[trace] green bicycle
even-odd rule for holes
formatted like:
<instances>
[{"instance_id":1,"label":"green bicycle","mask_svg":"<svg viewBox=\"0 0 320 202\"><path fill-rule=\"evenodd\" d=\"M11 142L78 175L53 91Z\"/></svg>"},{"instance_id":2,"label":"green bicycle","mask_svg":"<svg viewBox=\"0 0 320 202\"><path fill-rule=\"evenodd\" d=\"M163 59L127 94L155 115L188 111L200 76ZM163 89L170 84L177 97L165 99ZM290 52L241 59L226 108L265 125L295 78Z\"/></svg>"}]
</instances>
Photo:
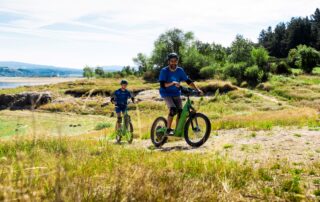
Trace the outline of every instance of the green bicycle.
<instances>
[{"instance_id":1,"label":"green bicycle","mask_svg":"<svg viewBox=\"0 0 320 202\"><path fill-rule=\"evenodd\" d=\"M185 141L192 147L199 147L205 143L208 139L210 135L211 130L211 126L209 118L205 115L201 113L196 112L192 105L192 101L190 100L190 96L194 94L199 93L198 92L190 88L181 87L182 93L187 96L187 100L183 108L177 127L174 132L174 137L180 137L184 136ZM157 147L159 147L166 143L168 139L168 135L166 135L167 125L167 120L163 117L157 117L153 123L151 129L151 140L153 144Z\"/></svg>"},{"instance_id":2,"label":"green bicycle","mask_svg":"<svg viewBox=\"0 0 320 202\"><path fill-rule=\"evenodd\" d=\"M128 110L126 109L124 113L123 121L122 122L120 125L120 126L116 132L116 139L117 143L121 144L121 139L124 137L130 145L132 143L133 139L133 124L132 124L130 115L128 114Z\"/></svg>"}]
</instances>

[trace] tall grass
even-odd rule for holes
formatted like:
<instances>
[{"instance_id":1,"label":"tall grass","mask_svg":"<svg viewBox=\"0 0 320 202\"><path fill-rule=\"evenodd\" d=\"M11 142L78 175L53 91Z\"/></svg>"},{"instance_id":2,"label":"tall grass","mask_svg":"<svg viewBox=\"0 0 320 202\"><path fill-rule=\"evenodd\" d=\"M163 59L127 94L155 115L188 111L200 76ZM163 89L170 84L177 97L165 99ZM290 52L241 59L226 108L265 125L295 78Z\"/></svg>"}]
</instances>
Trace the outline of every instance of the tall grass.
<instances>
[{"instance_id":1,"label":"tall grass","mask_svg":"<svg viewBox=\"0 0 320 202\"><path fill-rule=\"evenodd\" d=\"M255 168L251 163L231 161L224 157L211 154L194 154L182 152L156 152L111 145L106 142L90 140L82 140L70 138L42 139L36 142L26 139L22 141L2 141L0 145L0 200L21 200L40 201L44 200L69 201L79 200L88 201L217 201L260 200L277 200L282 199L287 200L303 198L307 199L309 193L313 192L317 188L304 185L306 179L311 177L300 174L290 174L295 168L291 166L285 161L278 162L276 168L273 161ZM320 175L320 163L316 163L304 168L303 173L307 173L312 169L314 175ZM289 183L294 183L294 189ZM298 175L299 182L295 181Z\"/></svg>"}]
</instances>

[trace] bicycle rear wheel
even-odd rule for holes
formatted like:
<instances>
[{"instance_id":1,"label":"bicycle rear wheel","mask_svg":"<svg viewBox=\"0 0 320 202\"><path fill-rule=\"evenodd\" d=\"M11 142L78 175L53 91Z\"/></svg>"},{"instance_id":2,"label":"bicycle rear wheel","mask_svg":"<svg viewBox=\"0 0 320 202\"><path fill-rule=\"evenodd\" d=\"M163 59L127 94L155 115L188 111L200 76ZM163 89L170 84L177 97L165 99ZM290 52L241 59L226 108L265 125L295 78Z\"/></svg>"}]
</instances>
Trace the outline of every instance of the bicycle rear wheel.
<instances>
[{"instance_id":1,"label":"bicycle rear wheel","mask_svg":"<svg viewBox=\"0 0 320 202\"><path fill-rule=\"evenodd\" d=\"M199 113L197 113L191 116L190 116L185 125L184 132L184 137L186 141L190 146L195 147L199 147L205 143L209 137L211 130L211 126L210 121L206 115Z\"/></svg>"},{"instance_id":2,"label":"bicycle rear wheel","mask_svg":"<svg viewBox=\"0 0 320 202\"><path fill-rule=\"evenodd\" d=\"M159 147L166 143L168 138L165 134L167 126L167 120L163 117L158 117L153 123L151 129L151 135L150 133L151 140L155 147Z\"/></svg>"}]
</instances>

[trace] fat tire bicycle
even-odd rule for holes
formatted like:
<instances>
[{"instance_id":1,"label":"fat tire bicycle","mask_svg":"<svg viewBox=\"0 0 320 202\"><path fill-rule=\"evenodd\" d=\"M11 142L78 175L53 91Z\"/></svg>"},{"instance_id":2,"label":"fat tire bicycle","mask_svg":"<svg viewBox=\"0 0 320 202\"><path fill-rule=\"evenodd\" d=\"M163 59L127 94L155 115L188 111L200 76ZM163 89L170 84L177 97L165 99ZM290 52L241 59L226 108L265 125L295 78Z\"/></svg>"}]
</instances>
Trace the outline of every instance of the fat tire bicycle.
<instances>
[{"instance_id":1,"label":"fat tire bicycle","mask_svg":"<svg viewBox=\"0 0 320 202\"><path fill-rule=\"evenodd\" d=\"M125 138L129 144L131 144L133 140L133 123L132 125L130 114L129 116L128 111L127 108L124 112L124 115L122 123L120 123L120 127L117 129L116 134L116 142L120 144L123 137L124 138Z\"/></svg>"},{"instance_id":2,"label":"fat tire bicycle","mask_svg":"<svg viewBox=\"0 0 320 202\"><path fill-rule=\"evenodd\" d=\"M211 129L211 124L209 118L205 115L201 113L196 112L192 105L194 103L190 99L190 95L200 94L197 91L190 88L181 87L181 91L186 97L187 95L187 100L183 107L176 129L175 128L173 137L181 137L183 136L185 140L190 146L195 147L199 147L203 145L208 139L210 135ZM151 129L151 140L155 147L160 147L166 143L169 137L166 133L167 127L167 122L166 118L162 117L157 117L153 123Z\"/></svg>"}]
</instances>

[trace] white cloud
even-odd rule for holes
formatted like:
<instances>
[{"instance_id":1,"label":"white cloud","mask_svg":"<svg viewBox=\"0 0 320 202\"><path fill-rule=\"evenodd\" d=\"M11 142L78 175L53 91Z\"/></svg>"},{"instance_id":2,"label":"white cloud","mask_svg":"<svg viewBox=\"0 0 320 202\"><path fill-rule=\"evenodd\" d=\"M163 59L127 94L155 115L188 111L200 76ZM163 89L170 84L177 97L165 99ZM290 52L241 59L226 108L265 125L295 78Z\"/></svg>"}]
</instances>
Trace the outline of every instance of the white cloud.
<instances>
[{"instance_id":1,"label":"white cloud","mask_svg":"<svg viewBox=\"0 0 320 202\"><path fill-rule=\"evenodd\" d=\"M150 52L154 41L158 35L169 28L176 27L195 32L196 37L205 41L214 41L228 46L236 34L240 33L255 41L260 31L270 25L274 25L281 21L286 21L295 16L304 16L312 14L316 7L320 5L320 0L244 0L240 1L234 0L226 0L222 1L214 0L134 0L44 0L0 0L0 18L2 13L11 13L24 17L15 20L11 19L6 23L1 20L0 33L0 60L17 60L29 62L78 67L82 67L85 64L93 65L102 64L132 64L131 58L139 52Z\"/></svg>"}]
</instances>

